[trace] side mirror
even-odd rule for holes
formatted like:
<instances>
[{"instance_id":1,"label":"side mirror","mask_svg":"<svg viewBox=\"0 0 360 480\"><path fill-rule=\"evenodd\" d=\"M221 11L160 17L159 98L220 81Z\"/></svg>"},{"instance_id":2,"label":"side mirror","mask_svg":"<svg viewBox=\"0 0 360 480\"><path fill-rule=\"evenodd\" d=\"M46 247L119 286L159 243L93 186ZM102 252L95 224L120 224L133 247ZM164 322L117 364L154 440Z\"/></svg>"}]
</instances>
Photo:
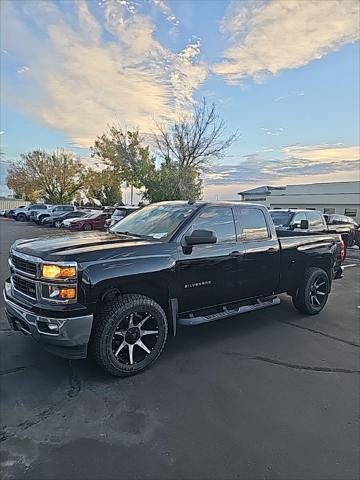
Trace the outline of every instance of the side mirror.
<instances>
[{"instance_id":1,"label":"side mirror","mask_svg":"<svg viewBox=\"0 0 360 480\"><path fill-rule=\"evenodd\" d=\"M301 220L300 227L300 229L306 230L309 229L309 221L307 220Z\"/></svg>"},{"instance_id":2,"label":"side mirror","mask_svg":"<svg viewBox=\"0 0 360 480\"><path fill-rule=\"evenodd\" d=\"M189 246L205 244L211 244L216 243L217 240L215 232L208 230L203 230L197 229L199 230L194 230L191 234L191 235L185 237L186 244Z\"/></svg>"}]
</instances>

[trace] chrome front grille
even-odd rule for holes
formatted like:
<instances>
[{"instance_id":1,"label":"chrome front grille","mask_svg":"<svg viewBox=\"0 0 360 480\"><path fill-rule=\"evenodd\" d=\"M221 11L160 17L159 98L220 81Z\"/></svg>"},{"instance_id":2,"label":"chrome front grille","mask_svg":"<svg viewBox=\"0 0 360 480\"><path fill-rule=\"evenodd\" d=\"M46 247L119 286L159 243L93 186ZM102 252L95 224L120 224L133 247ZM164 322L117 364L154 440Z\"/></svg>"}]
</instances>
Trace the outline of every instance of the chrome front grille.
<instances>
[{"instance_id":1,"label":"chrome front grille","mask_svg":"<svg viewBox=\"0 0 360 480\"><path fill-rule=\"evenodd\" d=\"M29 260L24 257L20 257L15 255L11 255L11 262L14 268L19 271L31 276L35 277L37 274L37 264L34 262Z\"/></svg>"},{"instance_id":2,"label":"chrome front grille","mask_svg":"<svg viewBox=\"0 0 360 480\"><path fill-rule=\"evenodd\" d=\"M33 281L24 277L21 277L17 275L13 275L12 278L12 282L15 289L24 294L30 297L35 299L37 298L36 287L36 283Z\"/></svg>"}]
</instances>

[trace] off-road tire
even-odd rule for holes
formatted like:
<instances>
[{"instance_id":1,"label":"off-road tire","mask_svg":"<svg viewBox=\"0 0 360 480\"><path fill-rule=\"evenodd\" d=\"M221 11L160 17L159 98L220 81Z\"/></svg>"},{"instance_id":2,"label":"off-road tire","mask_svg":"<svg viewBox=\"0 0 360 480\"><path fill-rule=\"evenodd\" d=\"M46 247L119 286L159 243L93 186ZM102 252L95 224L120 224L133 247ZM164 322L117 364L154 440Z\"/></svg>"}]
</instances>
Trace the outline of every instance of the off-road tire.
<instances>
[{"instance_id":1,"label":"off-road tire","mask_svg":"<svg viewBox=\"0 0 360 480\"><path fill-rule=\"evenodd\" d=\"M327 273L322 269L314 267L306 269L302 283L296 293L292 297L294 307L302 313L309 315L315 315L321 312L325 306L330 292L330 282ZM322 289L317 291L321 293L317 297L320 302L319 306L311 299L314 298L313 291L314 285L317 283L321 284L325 281L324 285L321 285Z\"/></svg>"},{"instance_id":2,"label":"off-road tire","mask_svg":"<svg viewBox=\"0 0 360 480\"><path fill-rule=\"evenodd\" d=\"M142 295L136 294L130 294L121 296L104 305L103 309L95 315L90 342L90 351L96 362L106 371L115 376L124 377L134 375L141 372L146 369L158 359L166 343L168 332L168 324L165 313L161 306L152 299ZM115 357L112 346L114 334L120 322L134 312L140 312L138 311L147 312L155 318L158 328L158 335L151 353L146 356L145 359L132 365L122 363Z\"/></svg>"}]
</instances>

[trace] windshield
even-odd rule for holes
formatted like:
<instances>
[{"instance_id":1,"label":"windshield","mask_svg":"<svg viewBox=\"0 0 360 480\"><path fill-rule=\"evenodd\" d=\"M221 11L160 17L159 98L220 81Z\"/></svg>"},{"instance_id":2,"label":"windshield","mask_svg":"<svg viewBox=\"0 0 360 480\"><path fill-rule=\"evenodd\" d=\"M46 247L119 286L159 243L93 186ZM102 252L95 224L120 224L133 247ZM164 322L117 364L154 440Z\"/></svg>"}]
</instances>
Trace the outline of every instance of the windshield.
<instances>
[{"instance_id":1,"label":"windshield","mask_svg":"<svg viewBox=\"0 0 360 480\"><path fill-rule=\"evenodd\" d=\"M290 212L278 211L279 212L273 211L270 212L273 221L276 227L287 227L289 224L294 213Z\"/></svg>"},{"instance_id":2,"label":"windshield","mask_svg":"<svg viewBox=\"0 0 360 480\"><path fill-rule=\"evenodd\" d=\"M113 214L114 217L125 216L126 212L125 209L116 209Z\"/></svg>"},{"instance_id":3,"label":"windshield","mask_svg":"<svg viewBox=\"0 0 360 480\"><path fill-rule=\"evenodd\" d=\"M129 215L114 225L110 230L111 233L124 233L131 234L165 240L173 234L182 222L194 212L199 207L185 203L187 204L156 204L150 205Z\"/></svg>"}]
</instances>

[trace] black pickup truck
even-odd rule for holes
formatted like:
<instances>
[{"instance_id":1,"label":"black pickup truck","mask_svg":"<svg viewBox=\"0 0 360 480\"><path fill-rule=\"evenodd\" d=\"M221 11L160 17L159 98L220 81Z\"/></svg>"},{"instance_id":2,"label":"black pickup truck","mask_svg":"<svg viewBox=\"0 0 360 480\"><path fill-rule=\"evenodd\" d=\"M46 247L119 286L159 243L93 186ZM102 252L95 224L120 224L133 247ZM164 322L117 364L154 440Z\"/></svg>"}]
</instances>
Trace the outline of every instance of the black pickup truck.
<instances>
[{"instance_id":1,"label":"black pickup truck","mask_svg":"<svg viewBox=\"0 0 360 480\"><path fill-rule=\"evenodd\" d=\"M292 297L294 306L302 312L311 315L319 313L326 304L333 279L341 277L342 267L343 243L338 235L295 236L278 239L272 219L265 207L247 203L164 202L145 207L122 220L105 233L77 233L16 241L11 248L9 260L11 275L5 284L4 295L8 319L13 328L33 337L52 353L71 359L86 357L89 349L99 364L110 373L120 376L132 375L145 369L158 358L166 342L169 328L175 336L178 324L194 325L278 304L278 294L285 292Z\"/></svg>"}]
</instances>

